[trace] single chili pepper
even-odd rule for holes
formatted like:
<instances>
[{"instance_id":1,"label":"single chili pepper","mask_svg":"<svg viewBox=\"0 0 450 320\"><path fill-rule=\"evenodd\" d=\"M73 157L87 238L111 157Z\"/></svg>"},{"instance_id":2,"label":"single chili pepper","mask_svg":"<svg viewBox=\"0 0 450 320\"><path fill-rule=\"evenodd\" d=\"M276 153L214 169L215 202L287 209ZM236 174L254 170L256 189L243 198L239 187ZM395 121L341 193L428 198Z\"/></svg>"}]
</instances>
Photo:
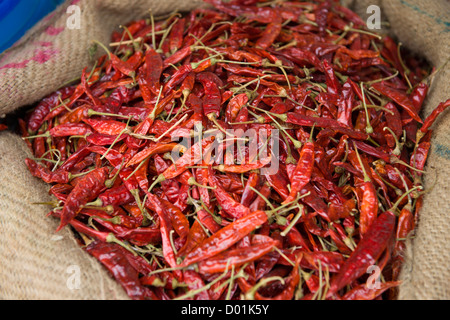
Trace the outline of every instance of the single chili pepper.
<instances>
[{"instance_id":1,"label":"single chili pepper","mask_svg":"<svg viewBox=\"0 0 450 320\"><path fill-rule=\"evenodd\" d=\"M164 258L167 262L172 268L176 268L178 265L176 260L175 253L173 249L171 244L170 237L171 224L166 210L164 206L156 196L150 193L147 193L148 199L152 206L154 208L160 219L160 232L162 240L163 246L163 250Z\"/></svg>"},{"instance_id":2,"label":"single chili pepper","mask_svg":"<svg viewBox=\"0 0 450 320\"><path fill-rule=\"evenodd\" d=\"M414 218L412 211L412 205L406 205L402 210L399 216L398 221L396 232L396 242L394 252L394 256L401 255L404 251L406 247L404 240L406 239L415 228Z\"/></svg>"},{"instance_id":3,"label":"single chili pepper","mask_svg":"<svg viewBox=\"0 0 450 320\"><path fill-rule=\"evenodd\" d=\"M374 288L369 288L366 284L362 284L354 288L343 296L341 300L373 300L381 295L386 291L392 288L397 287L402 283L398 281L392 281L388 282L382 283Z\"/></svg>"},{"instance_id":4,"label":"single chili pepper","mask_svg":"<svg viewBox=\"0 0 450 320\"><path fill-rule=\"evenodd\" d=\"M267 216L265 212L260 211L256 211L233 222L202 242L199 246L187 255L180 266L187 266L211 257L225 250L240 240L267 221Z\"/></svg>"},{"instance_id":5,"label":"single chili pepper","mask_svg":"<svg viewBox=\"0 0 450 320\"><path fill-rule=\"evenodd\" d=\"M355 143L355 151L361 166L363 173L364 177L364 181L356 184L357 189L359 187L363 195L360 205L360 236L364 237L368 230L370 230L370 227L374 222L378 215L378 205L379 205L376 191L374 185L366 171L364 164L363 164Z\"/></svg>"},{"instance_id":6,"label":"single chili pepper","mask_svg":"<svg viewBox=\"0 0 450 320\"><path fill-rule=\"evenodd\" d=\"M422 107L427 96L429 91L429 85L424 81L423 81L416 86L415 86L411 94L410 98L415 108L418 113L421 111Z\"/></svg>"},{"instance_id":7,"label":"single chili pepper","mask_svg":"<svg viewBox=\"0 0 450 320\"><path fill-rule=\"evenodd\" d=\"M25 161L29 170L33 176L37 177L41 179L45 182L50 184L51 183L59 183L64 184L68 183L71 178L70 172L61 170L57 172L52 172L46 167L40 165L35 161L31 159L26 159Z\"/></svg>"},{"instance_id":8,"label":"single chili pepper","mask_svg":"<svg viewBox=\"0 0 450 320\"><path fill-rule=\"evenodd\" d=\"M291 178L291 190L288 199L284 200L283 204L289 203L293 201L297 198L298 194L310 181L313 168L314 164L314 143L308 141L302 148L297 166Z\"/></svg>"},{"instance_id":9,"label":"single chili pepper","mask_svg":"<svg viewBox=\"0 0 450 320\"><path fill-rule=\"evenodd\" d=\"M236 173L239 174L249 172L251 171L260 169L266 166L271 163L272 157L268 157L261 160L253 161L249 161L251 162L247 164L233 165L220 165L214 168L222 172Z\"/></svg>"},{"instance_id":10,"label":"single chili pepper","mask_svg":"<svg viewBox=\"0 0 450 320\"><path fill-rule=\"evenodd\" d=\"M84 122L91 127L92 127L92 129L101 134L113 136L117 136L117 135L125 133L125 131L127 128L127 124L119 121L113 120L105 120L87 119L83 119Z\"/></svg>"},{"instance_id":11,"label":"single chili pepper","mask_svg":"<svg viewBox=\"0 0 450 320\"><path fill-rule=\"evenodd\" d=\"M382 94L388 97L394 101L399 105L404 108L405 111L415 120L420 123L424 123L423 122L417 113L416 109L415 109L413 104L409 98L409 97L394 89L380 82L372 84L373 88Z\"/></svg>"},{"instance_id":12,"label":"single chili pepper","mask_svg":"<svg viewBox=\"0 0 450 320\"><path fill-rule=\"evenodd\" d=\"M36 132L42 125L46 116L51 112L51 110L58 106L60 102L65 100L73 94L76 88L72 87L66 87L51 94L42 100L38 105L32 112L27 122L28 129L32 132Z\"/></svg>"},{"instance_id":13,"label":"single chili pepper","mask_svg":"<svg viewBox=\"0 0 450 320\"><path fill-rule=\"evenodd\" d=\"M446 108L450 106L450 99L445 102L440 103L438 107L435 109L433 111L430 115L431 116L428 116L420 129L420 132L425 133L429 130L429 128L433 125L436 120L438 115L442 113Z\"/></svg>"},{"instance_id":14,"label":"single chili pepper","mask_svg":"<svg viewBox=\"0 0 450 320\"><path fill-rule=\"evenodd\" d=\"M241 108L249 101L249 97L247 93L243 93L235 96L230 100L227 106L226 113L226 119L228 119L228 122L234 122L236 119Z\"/></svg>"},{"instance_id":15,"label":"single chili pepper","mask_svg":"<svg viewBox=\"0 0 450 320\"><path fill-rule=\"evenodd\" d=\"M204 72L197 75L197 80L201 82L204 87L205 92L205 96L203 101L203 105L204 115L210 119L215 119L219 118L220 114L221 100L221 92L213 78L216 76L209 72Z\"/></svg>"},{"instance_id":16,"label":"single chili pepper","mask_svg":"<svg viewBox=\"0 0 450 320\"><path fill-rule=\"evenodd\" d=\"M127 187L123 184L122 184L107 190L106 190L97 197L102 202L98 204L102 207L109 205L113 205L114 207L130 203L134 201L134 197L129 191Z\"/></svg>"},{"instance_id":17,"label":"single chili pepper","mask_svg":"<svg viewBox=\"0 0 450 320\"><path fill-rule=\"evenodd\" d=\"M85 124L79 123L67 123L52 128L41 135L37 136L30 136L25 139L30 139L42 137L60 137L81 136L85 136L93 132L90 127Z\"/></svg>"},{"instance_id":18,"label":"single chili pepper","mask_svg":"<svg viewBox=\"0 0 450 320\"><path fill-rule=\"evenodd\" d=\"M128 167L135 165L140 163L146 159L148 159L155 154L162 153L170 152L171 151L178 146L174 143L165 144L167 143L158 143L156 144L151 144L146 148L135 155L133 157L126 165Z\"/></svg>"},{"instance_id":19,"label":"single chili pepper","mask_svg":"<svg viewBox=\"0 0 450 320\"><path fill-rule=\"evenodd\" d=\"M259 39L256 42L255 46L264 49L266 49L270 47L276 39L280 33L282 29L282 20L280 16L276 15L274 20L273 20L269 23Z\"/></svg>"},{"instance_id":20,"label":"single chili pepper","mask_svg":"<svg viewBox=\"0 0 450 320\"><path fill-rule=\"evenodd\" d=\"M214 188L213 191L216 197L218 203L225 212L231 216L237 219L247 216L251 213L249 208L233 199L233 197L228 194L222 186L218 177L215 176L214 172L210 166L208 177L209 185Z\"/></svg>"},{"instance_id":21,"label":"single chili pepper","mask_svg":"<svg viewBox=\"0 0 450 320\"><path fill-rule=\"evenodd\" d=\"M159 93L160 87L160 80L163 68L163 62L160 54L158 54L153 48L149 48L145 55L145 73L146 85L148 85L150 90L156 97Z\"/></svg>"},{"instance_id":22,"label":"single chili pepper","mask_svg":"<svg viewBox=\"0 0 450 320\"><path fill-rule=\"evenodd\" d=\"M61 223L57 230L58 231L60 230L75 218L84 205L93 200L98 196L105 187L105 182L108 176L109 171L107 167L96 169L80 179L80 180L69 195L64 205L61 215Z\"/></svg>"},{"instance_id":23,"label":"single chili pepper","mask_svg":"<svg viewBox=\"0 0 450 320\"><path fill-rule=\"evenodd\" d=\"M424 170L425 166L431 146L432 145L428 142L424 141L418 145L415 151L411 157L410 165L415 168L422 171ZM416 173L420 176L421 175L422 175L421 171Z\"/></svg>"},{"instance_id":24,"label":"single chili pepper","mask_svg":"<svg viewBox=\"0 0 450 320\"><path fill-rule=\"evenodd\" d=\"M195 291L197 290L205 287L205 284L201 276L196 272L192 270L187 270L183 272L183 278L186 283L187 284L190 291ZM210 297L209 291L203 291L203 290L197 294L193 297L197 300L211 300L211 295Z\"/></svg>"},{"instance_id":25,"label":"single chili pepper","mask_svg":"<svg viewBox=\"0 0 450 320\"><path fill-rule=\"evenodd\" d=\"M134 300L144 300L148 294L143 286L139 283L139 273L133 268L125 257L119 245L100 242L93 242L88 246L86 247L86 251L94 257L95 257L111 272L114 277L122 286L130 297Z\"/></svg>"},{"instance_id":26,"label":"single chili pepper","mask_svg":"<svg viewBox=\"0 0 450 320\"><path fill-rule=\"evenodd\" d=\"M193 249L207 238L207 235L202 226L198 220L195 220L187 236L186 242L182 248L178 251L178 255L181 256L185 255L193 250Z\"/></svg>"},{"instance_id":27,"label":"single chili pepper","mask_svg":"<svg viewBox=\"0 0 450 320\"><path fill-rule=\"evenodd\" d=\"M203 150L204 150L214 141L214 137L210 137L204 139L200 141L195 144L183 154L183 156L179 159L165 171L154 181L152 185L149 189L150 190L157 184L163 181L168 180L175 178L181 174L186 171L188 166L193 166L202 161L201 156Z\"/></svg>"},{"instance_id":28,"label":"single chili pepper","mask_svg":"<svg viewBox=\"0 0 450 320\"><path fill-rule=\"evenodd\" d=\"M224 272L228 267L230 263L234 266L237 267L249 262L255 261L271 251L274 245L274 242L269 242L267 243L259 244L248 247L231 250L217 255L208 259L203 260L198 263L199 272L201 273L210 274Z\"/></svg>"},{"instance_id":29,"label":"single chili pepper","mask_svg":"<svg viewBox=\"0 0 450 320\"><path fill-rule=\"evenodd\" d=\"M249 207L254 199L256 198L256 193L252 190L257 187L260 182L260 176L255 172L251 172L250 175L245 187L244 190L240 203L245 206Z\"/></svg>"},{"instance_id":30,"label":"single chili pepper","mask_svg":"<svg viewBox=\"0 0 450 320\"><path fill-rule=\"evenodd\" d=\"M326 268L329 272L334 273L338 273L341 267L345 260L342 254L335 252L303 252L303 258L300 263L300 265L302 268L318 270L319 266L317 265L320 263L321 268L325 269Z\"/></svg>"},{"instance_id":31,"label":"single chili pepper","mask_svg":"<svg viewBox=\"0 0 450 320\"><path fill-rule=\"evenodd\" d=\"M186 46L176 52L169 57L164 60L163 65L163 70L173 64L174 65L180 62L191 55L192 54L192 50L191 46Z\"/></svg>"},{"instance_id":32,"label":"single chili pepper","mask_svg":"<svg viewBox=\"0 0 450 320\"><path fill-rule=\"evenodd\" d=\"M133 244L139 246L155 245L161 243L162 237L159 228L149 227L141 227L133 229L125 229L116 234L118 238L128 241Z\"/></svg>"},{"instance_id":33,"label":"single chili pepper","mask_svg":"<svg viewBox=\"0 0 450 320\"><path fill-rule=\"evenodd\" d=\"M369 228L365 236L359 243L349 258L344 263L339 273L333 278L328 292L326 297L331 297L345 286L358 278L367 271L367 268L375 263L388 245L391 238L393 236L396 222L396 216L394 212L401 201L405 197L410 193L418 189L418 187L412 189L402 196L392 208L379 215Z\"/></svg>"}]
</instances>

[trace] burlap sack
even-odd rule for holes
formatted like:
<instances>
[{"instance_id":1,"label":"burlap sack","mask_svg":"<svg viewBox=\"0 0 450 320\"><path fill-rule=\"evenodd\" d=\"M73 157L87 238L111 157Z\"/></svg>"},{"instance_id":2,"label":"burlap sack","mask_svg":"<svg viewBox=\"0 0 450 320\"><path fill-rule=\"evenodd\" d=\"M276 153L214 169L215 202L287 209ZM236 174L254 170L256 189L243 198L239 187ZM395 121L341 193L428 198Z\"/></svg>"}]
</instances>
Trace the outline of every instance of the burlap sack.
<instances>
[{"instance_id":1,"label":"burlap sack","mask_svg":"<svg viewBox=\"0 0 450 320\"><path fill-rule=\"evenodd\" d=\"M48 201L47 186L31 176L22 161L29 153L19 137L9 133L1 133L0 141L0 299L128 299L123 291L110 277L100 265L80 249L67 230L55 234L57 222L45 216L49 208L31 204L35 202ZM81 69L89 63L88 52L90 41L94 39L107 43L112 30L122 23L147 15L150 8L155 15L168 13L174 10L185 11L201 5L201 0L94 1L90 0L68 1L33 29L12 49L0 56L0 115L10 113L22 106L33 103L71 79L79 76ZM408 245L407 260L402 272L403 283L400 289L400 299L450 299L450 219L446 216L450 207L448 193L450 182L450 121L447 111L435 125L433 144L427 170L426 187L433 187L426 197L416 237ZM378 5L382 10L382 20L389 23L389 29L384 23L382 32L388 32L396 36L406 47L427 58L432 65L440 66L449 59L450 36L449 29L450 3L446 0L425 1L421 0L344 0L345 4L355 10L366 20L371 14L367 14L368 5ZM449 98L448 81L450 77L450 68L447 64L435 78L426 105L424 117L441 102ZM68 29L67 20L71 15L66 9L73 4L81 9L80 29Z\"/></svg>"}]
</instances>

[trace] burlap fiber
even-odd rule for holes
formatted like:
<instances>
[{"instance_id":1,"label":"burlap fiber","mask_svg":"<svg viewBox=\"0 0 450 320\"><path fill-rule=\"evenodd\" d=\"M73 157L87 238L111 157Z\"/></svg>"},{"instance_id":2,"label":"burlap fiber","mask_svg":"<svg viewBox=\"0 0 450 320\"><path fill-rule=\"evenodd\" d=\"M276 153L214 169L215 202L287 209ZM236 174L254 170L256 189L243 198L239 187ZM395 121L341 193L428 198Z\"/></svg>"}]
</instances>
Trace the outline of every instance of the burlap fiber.
<instances>
[{"instance_id":1,"label":"burlap fiber","mask_svg":"<svg viewBox=\"0 0 450 320\"><path fill-rule=\"evenodd\" d=\"M78 247L68 229L56 234L57 221L47 217L48 207L31 204L51 200L46 185L31 176L23 161L29 154L26 146L18 136L3 132L0 137L0 299L127 299L125 294L100 265ZM149 0L145 1L119 0L94 1L90 0L73 0L65 3L31 30L11 49L0 56L0 116L11 113L20 107L32 104L58 88L64 83L80 75L82 68L89 64L88 50L93 39L108 43L111 32L121 24L148 15L150 8L155 15L162 15L177 10L181 12L195 8L202 4L201 0ZM426 185L428 189L416 236L408 242L406 263L403 269L399 299L404 300L450 299L450 220L447 215L450 211L449 189L450 181L450 117L446 111L435 125L431 152L427 166ZM450 58L450 2L446 0L344 0L343 2L366 19L371 15L366 12L369 5L378 5L382 10L383 26L382 32L388 32L396 37L406 47L426 58L433 66L440 67ZM448 63L434 78L423 116L427 116L439 103L449 98L450 67ZM81 10L81 29L68 29L66 22L70 15L66 9L71 5L77 5ZM80 273L80 283L73 283L73 274Z\"/></svg>"}]
</instances>

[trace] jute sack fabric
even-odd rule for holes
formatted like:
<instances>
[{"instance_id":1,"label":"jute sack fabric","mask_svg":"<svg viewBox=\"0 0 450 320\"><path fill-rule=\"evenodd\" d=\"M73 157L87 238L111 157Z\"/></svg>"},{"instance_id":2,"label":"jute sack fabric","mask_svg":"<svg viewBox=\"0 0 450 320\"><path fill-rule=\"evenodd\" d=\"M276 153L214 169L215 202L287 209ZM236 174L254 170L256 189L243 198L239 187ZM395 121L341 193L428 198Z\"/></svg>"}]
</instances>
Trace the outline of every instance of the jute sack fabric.
<instances>
[{"instance_id":1,"label":"jute sack fabric","mask_svg":"<svg viewBox=\"0 0 450 320\"><path fill-rule=\"evenodd\" d=\"M0 141L0 299L127 299L122 289L111 278L98 262L81 250L67 229L55 234L57 223L54 219L46 217L49 209L44 206L36 206L31 203L49 201L48 186L29 175L23 161L29 152L20 137L10 133L1 133ZM89 64L88 50L93 39L108 43L111 32L121 24L148 15L150 8L155 15L165 14L175 10L186 11L203 4L200 0L97 1L81 0L67 2L27 33L19 43L0 57L0 115L9 114L21 107L35 102L57 89L62 84L80 75L82 68ZM403 283L400 289L400 299L450 299L450 220L447 214L450 210L449 192L450 178L450 119L447 111L434 126L433 145L429 159L425 182L430 191L426 196L417 233L408 243L405 266L402 272ZM406 47L423 56L434 66L441 66L448 60L450 43L449 24L450 3L445 0L426 1L420 0L369 0L359 1L345 0L345 4L359 13L365 19L371 15L366 13L369 5L378 5L382 10L381 18L391 26L379 31L392 33ZM423 116L428 115L440 102L449 98L449 82L450 70L448 65L435 76ZM69 29L67 22L72 15L66 11L72 4L80 8L80 29Z\"/></svg>"}]
</instances>

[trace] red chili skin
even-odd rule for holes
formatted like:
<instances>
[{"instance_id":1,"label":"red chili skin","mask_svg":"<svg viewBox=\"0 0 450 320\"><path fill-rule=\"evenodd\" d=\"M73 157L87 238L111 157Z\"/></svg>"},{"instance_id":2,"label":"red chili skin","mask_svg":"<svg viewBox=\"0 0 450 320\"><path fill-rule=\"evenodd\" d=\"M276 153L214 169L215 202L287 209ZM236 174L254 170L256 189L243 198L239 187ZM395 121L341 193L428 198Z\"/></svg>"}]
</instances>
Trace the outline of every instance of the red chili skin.
<instances>
[{"instance_id":1,"label":"red chili skin","mask_svg":"<svg viewBox=\"0 0 450 320\"><path fill-rule=\"evenodd\" d=\"M201 210L197 212L197 215L200 221L211 233L215 233L219 231L222 227L222 226L217 223L211 215L210 213L209 213L205 210Z\"/></svg>"},{"instance_id":2,"label":"red chili skin","mask_svg":"<svg viewBox=\"0 0 450 320\"><path fill-rule=\"evenodd\" d=\"M284 200L283 204L285 204L294 201L297 197L299 192L310 182L313 169L314 165L314 155L315 145L311 142L307 142L303 147L300 153L300 158L298 162L297 166L291 178L291 191L287 199Z\"/></svg>"},{"instance_id":3,"label":"red chili skin","mask_svg":"<svg viewBox=\"0 0 450 320\"><path fill-rule=\"evenodd\" d=\"M181 18L175 23L169 36L169 49L171 53L174 53L178 51L181 47L183 43L183 37L186 24L186 18Z\"/></svg>"},{"instance_id":4,"label":"red chili skin","mask_svg":"<svg viewBox=\"0 0 450 320\"><path fill-rule=\"evenodd\" d=\"M342 97L338 103L338 115L337 120L345 126L353 129L352 120L352 110L354 106L355 102L355 95L352 88L351 84L347 81L343 86L341 91Z\"/></svg>"},{"instance_id":5,"label":"red chili skin","mask_svg":"<svg viewBox=\"0 0 450 320\"><path fill-rule=\"evenodd\" d=\"M208 259L203 260L198 263L199 272L203 274L208 274L221 273L225 271L231 265L237 267L247 263L255 261L259 259L263 256L270 252L273 248L275 241L272 240L272 242L264 243L242 248L227 251L223 253L217 255Z\"/></svg>"},{"instance_id":6,"label":"red chili skin","mask_svg":"<svg viewBox=\"0 0 450 320\"><path fill-rule=\"evenodd\" d=\"M328 291L327 298L331 297L348 284L351 283L365 273L366 273L369 266L374 265L387 246L393 234L395 226L396 220L395 214L389 211L386 211L379 216L372 224L365 236L359 243L357 247L343 265L338 275L332 278L329 293Z\"/></svg>"},{"instance_id":7,"label":"red chili skin","mask_svg":"<svg viewBox=\"0 0 450 320\"><path fill-rule=\"evenodd\" d=\"M57 230L58 231L65 227L69 222L75 218L84 205L93 200L105 189L105 182L108 177L109 169L105 167L104 168L96 169L80 179L75 187L69 195L64 205L61 215L61 223Z\"/></svg>"},{"instance_id":8,"label":"red chili skin","mask_svg":"<svg viewBox=\"0 0 450 320\"><path fill-rule=\"evenodd\" d=\"M249 207L250 211L254 211L263 210L267 207L267 204L265 200L259 195L257 195L255 200L251 203ZM272 191L270 186L266 184L265 184L259 189L259 193L266 198L266 199L270 197Z\"/></svg>"},{"instance_id":9,"label":"red chili skin","mask_svg":"<svg viewBox=\"0 0 450 320\"><path fill-rule=\"evenodd\" d=\"M245 206L248 207L251 205L252 201L256 198L256 194L250 187L257 189L257 185L258 186L260 182L260 178L258 174L254 172L252 173L251 173L244 189L243 195L242 195L240 203Z\"/></svg>"},{"instance_id":10,"label":"red chili skin","mask_svg":"<svg viewBox=\"0 0 450 320\"><path fill-rule=\"evenodd\" d=\"M175 164L171 165L162 175L168 180L172 179L177 177L187 170L187 166L194 166L202 160L199 156L201 154L201 150L206 150L209 145L213 142L214 138L210 137L203 140L193 145L190 149L185 152L181 158L177 160Z\"/></svg>"},{"instance_id":11,"label":"red chili skin","mask_svg":"<svg viewBox=\"0 0 450 320\"><path fill-rule=\"evenodd\" d=\"M30 116L27 122L28 129L32 132L36 132L42 125L46 116L50 113L51 110L60 104L60 97L62 101L63 101L70 97L74 93L75 89L74 87L66 87L53 93L42 100L39 104L33 111Z\"/></svg>"},{"instance_id":12,"label":"red chili skin","mask_svg":"<svg viewBox=\"0 0 450 320\"><path fill-rule=\"evenodd\" d=\"M113 67L119 72L127 76L130 76L135 72L142 62L143 58L143 54L141 51L137 51L126 61L124 61L119 58L114 54L110 53L109 56L111 60Z\"/></svg>"},{"instance_id":13,"label":"red chili skin","mask_svg":"<svg viewBox=\"0 0 450 320\"><path fill-rule=\"evenodd\" d=\"M193 291L204 287L206 285L205 284L201 276L196 272L192 270L187 270L183 272L183 278L186 283L188 286L189 290ZM199 293L193 298L196 300L211 300L211 297L208 291L208 290Z\"/></svg>"},{"instance_id":14,"label":"red chili skin","mask_svg":"<svg viewBox=\"0 0 450 320\"><path fill-rule=\"evenodd\" d=\"M170 202L164 199L160 199L160 201L164 206L169 218L171 224L176 232L179 236L181 238L186 238L189 232L189 221L180 209Z\"/></svg>"},{"instance_id":15,"label":"red chili skin","mask_svg":"<svg viewBox=\"0 0 450 320\"><path fill-rule=\"evenodd\" d=\"M278 301L292 300L293 297L295 292L295 289L300 281L299 269L299 265L301 258L302 260L302 255L299 255L292 270L290 274L285 281L285 282L289 283L287 285L281 293L273 297L267 298L263 296L257 292L255 294L255 299L258 300L280 300Z\"/></svg>"},{"instance_id":16,"label":"red chili skin","mask_svg":"<svg viewBox=\"0 0 450 320\"><path fill-rule=\"evenodd\" d=\"M163 91L163 95L167 95L168 93L172 91L186 79L193 70L192 66L189 64L185 65L183 65L174 73L170 79L164 86Z\"/></svg>"},{"instance_id":17,"label":"red chili skin","mask_svg":"<svg viewBox=\"0 0 450 320\"><path fill-rule=\"evenodd\" d=\"M370 227L377 217L378 215L378 200L377 195L374 184L370 181L365 181L361 183L360 182L359 187L363 195L362 200L360 206L360 233L361 237L365 236Z\"/></svg>"},{"instance_id":18,"label":"red chili skin","mask_svg":"<svg viewBox=\"0 0 450 320\"><path fill-rule=\"evenodd\" d=\"M127 187L123 184L117 186L107 190L100 194L98 197L102 202L102 206L112 205L116 207L117 206L128 204L134 201L135 200L133 196L129 191Z\"/></svg>"},{"instance_id":19,"label":"red chili skin","mask_svg":"<svg viewBox=\"0 0 450 320\"><path fill-rule=\"evenodd\" d=\"M203 100L203 105L204 115L208 117L208 116L212 117L219 118L220 114L221 104L222 99L220 90L214 79L215 75L209 72L204 72L197 75L197 80L203 85L205 93Z\"/></svg>"},{"instance_id":20,"label":"red chili skin","mask_svg":"<svg viewBox=\"0 0 450 320\"><path fill-rule=\"evenodd\" d=\"M333 94L338 95L342 90L342 89L332 67L327 60L323 60L323 69L325 70L327 87L330 94Z\"/></svg>"},{"instance_id":21,"label":"red chili skin","mask_svg":"<svg viewBox=\"0 0 450 320\"><path fill-rule=\"evenodd\" d=\"M368 288L367 284L362 284L354 288L343 296L341 299L344 300L350 300L354 301L361 300L374 300L381 295L386 291L392 288L398 287L402 283L399 281L392 281L390 282L380 283L380 286L372 289Z\"/></svg>"},{"instance_id":22,"label":"red chili skin","mask_svg":"<svg viewBox=\"0 0 450 320\"><path fill-rule=\"evenodd\" d=\"M430 115L425 121L423 125L420 130L423 133L427 133L432 125L433 125L436 120L438 115L445 111L446 108L450 106L450 99L445 102L439 104L439 106L435 109L433 111Z\"/></svg>"},{"instance_id":23,"label":"red chili skin","mask_svg":"<svg viewBox=\"0 0 450 320\"><path fill-rule=\"evenodd\" d=\"M426 142L424 141L419 144L411 157L410 164L413 167L423 171L425 167L429 152L431 148L431 144L430 142ZM414 173L420 176L424 174L421 172Z\"/></svg>"},{"instance_id":24,"label":"red chili skin","mask_svg":"<svg viewBox=\"0 0 450 320\"><path fill-rule=\"evenodd\" d=\"M257 211L237 220L223 228L213 235L205 240L195 249L188 254L180 266L185 267L211 257L227 249L263 224L267 221L267 216L265 212Z\"/></svg>"},{"instance_id":25,"label":"red chili skin","mask_svg":"<svg viewBox=\"0 0 450 320\"><path fill-rule=\"evenodd\" d=\"M180 62L192 54L192 48L189 46L187 46L179 50L172 55L163 61L163 70L170 66L171 64L175 64L174 65Z\"/></svg>"},{"instance_id":26,"label":"red chili skin","mask_svg":"<svg viewBox=\"0 0 450 320\"><path fill-rule=\"evenodd\" d=\"M140 227L134 229L122 230L116 234L117 237L123 240L129 241L131 243L138 246L146 246L150 244L155 245L161 243L161 234L159 228L149 227Z\"/></svg>"},{"instance_id":27,"label":"red chili skin","mask_svg":"<svg viewBox=\"0 0 450 320\"><path fill-rule=\"evenodd\" d=\"M290 192L287 186L288 186L289 182L289 178L287 177L285 172L279 172L278 174L274 175L270 175L266 174L265 177L270 186L276 191L283 200L283 201L287 199L290 193Z\"/></svg>"},{"instance_id":28,"label":"red chili skin","mask_svg":"<svg viewBox=\"0 0 450 320\"><path fill-rule=\"evenodd\" d=\"M146 148L135 155L133 157L126 165L126 167L136 165L156 154L164 153L172 151L177 145L176 143L159 143L157 144L151 144Z\"/></svg>"},{"instance_id":29,"label":"red chili skin","mask_svg":"<svg viewBox=\"0 0 450 320\"><path fill-rule=\"evenodd\" d=\"M241 109L249 100L249 99L248 95L244 93L245 94L241 94L237 95L230 100L227 106L226 111L226 118L228 122L234 122L236 119Z\"/></svg>"},{"instance_id":30,"label":"red chili skin","mask_svg":"<svg viewBox=\"0 0 450 320\"><path fill-rule=\"evenodd\" d=\"M114 120L105 120L87 119L83 119L83 121L98 133L112 136L116 136L122 133L123 134L125 129L127 128L127 124L126 123Z\"/></svg>"},{"instance_id":31,"label":"red chili skin","mask_svg":"<svg viewBox=\"0 0 450 320\"><path fill-rule=\"evenodd\" d=\"M389 110L391 112L385 112L385 115L387 123L389 127L395 134L397 138L401 138L400 137L403 133L403 126L401 122L401 115L400 113L394 104L395 103L389 102L391 103L386 104L385 108ZM386 132L386 134L391 134L388 132Z\"/></svg>"},{"instance_id":32,"label":"red chili skin","mask_svg":"<svg viewBox=\"0 0 450 320\"><path fill-rule=\"evenodd\" d=\"M410 96L410 98L415 108L418 113L421 111L425 100L428 94L429 90L429 86L426 82L422 82L416 86L413 90Z\"/></svg>"},{"instance_id":33,"label":"red chili skin","mask_svg":"<svg viewBox=\"0 0 450 320\"><path fill-rule=\"evenodd\" d=\"M420 123L423 123L422 119L421 119L416 110L412 102L409 97L398 91L386 85L381 82L379 82L372 85L373 88L382 94L388 97L393 100L399 105L415 120Z\"/></svg>"},{"instance_id":34,"label":"red chili skin","mask_svg":"<svg viewBox=\"0 0 450 320\"><path fill-rule=\"evenodd\" d=\"M222 186L219 179L215 175L211 167L210 167L209 171L208 180L211 187L215 188L213 191L216 197L218 204L223 208L221 209L234 218L237 219L247 216L251 213L249 208L243 205L238 202L229 194L225 190Z\"/></svg>"},{"instance_id":35,"label":"red chili skin","mask_svg":"<svg viewBox=\"0 0 450 320\"><path fill-rule=\"evenodd\" d=\"M207 235L199 221L195 220L193 224L188 233L186 241L184 245L178 252L178 256L183 256L192 251L193 249L207 238Z\"/></svg>"},{"instance_id":36,"label":"red chili skin","mask_svg":"<svg viewBox=\"0 0 450 320\"><path fill-rule=\"evenodd\" d=\"M111 145L115 142L120 142L126 139L128 135L124 134L120 137L116 136L111 136L102 134L95 132L86 137L86 141L91 144L95 146L107 146Z\"/></svg>"},{"instance_id":37,"label":"red chili skin","mask_svg":"<svg viewBox=\"0 0 450 320\"><path fill-rule=\"evenodd\" d=\"M148 197L148 200L158 215L160 220L160 232L162 240L163 252L164 258L170 267L174 268L179 267L176 260L175 253L171 245L170 236L170 231L172 228L167 212L164 206L158 198L154 195L150 193L147 193Z\"/></svg>"},{"instance_id":38,"label":"red chili skin","mask_svg":"<svg viewBox=\"0 0 450 320\"><path fill-rule=\"evenodd\" d=\"M337 252L303 252L303 258L300 263L300 267L307 269L319 270L319 261L322 270L326 269L332 273L338 273L341 267L345 261L345 259L343 255Z\"/></svg>"},{"instance_id":39,"label":"red chili skin","mask_svg":"<svg viewBox=\"0 0 450 320\"><path fill-rule=\"evenodd\" d=\"M324 71L322 62L320 60L315 54L310 51L297 48L287 48L289 49L284 49L280 51L282 55L296 63L300 65L300 66L305 65L303 66L311 65L315 67L317 69L322 72Z\"/></svg>"},{"instance_id":40,"label":"red chili skin","mask_svg":"<svg viewBox=\"0 0 450 320\"><path fill-rule=\"evenodd\" d=\"M396 242L393 255L396 256L402 255L406 247L406 245L404 241L410 234L415 228L414 216L409 207L404 207L399 215L396 232L396 236L397 242ZM403 240L397 240L401 238Z\"/></svg>"},{"instance_id":41,"label":"red chili skin","mask_svg":"<svg viewBox=\"0 0 450 320\"><path fill-rule=\"evenodd\" d=\"M104 147L96 146L90 146L86 148L89 150L89 151L103 156L106 155L105 157L114 168L117 168L122 165L123 162L127 160L122 153L114 149L110 149L108 152L108 149Z\"/></svg>"},{"instance_id":42,"label":"red chili skin","mask_svg":"<svg viewBox=\"0 0 450 320\"><path fill-rule=\"evenodd\" d=\"M67 123L55 127L49 130L48 133L53 137L61 137L80 136L84 136L89 134L93 132L92 131L87 125L80 123Z\"/></svg>"},{"instance_id":43,"label":"red chili skin","mask_svg":"<svg viewBox=\"0 0 450 320\"><path fill-rule=\"evenodd\" d=\"M70 156L67 159L55 172L70 171L71 171L74 166L83 159L91 153L91 152L86 146L81 148Z\"/></svg>"},{"instance_id":44,"label":"red chili skin","mask_svg":"<svg viewBox=\"0 0 450 320\"><path fill-rule=\"evenodd\" d=\"M45 182L49 184L54 183L58 183L65 184L69 182L70 178L70 173L67 171L52 172L46 167L41 166L34 161L35 160L27 159L25 161L28 167L28 168L32 175L41 179Z\"/></svg>"},{"instance_id":45,"label":"red chili skin","mask_svg":"<svg viewBox=\"0 0 450 320\"><path fill-rule=\"evenodd\" d=\"M121 285L125 290L130 298L134 300L144 300L148 294L147 289L141 285L139 279L139 273L134 269L126 258L121 247L115 244L110 244L96 241L91 243L90 245L86 247L86 251L101 262Z\"/></svg>"},{"instance_id":46,"label":"red chili skin","mask_svg":"<svg viewBox=\"0 0 450 320\"><path fill-rule=\"evenodd\" d=\"M279 15L275 15L275 19L271 21L261 35L261 36L257 41L255 45L257 47L261 48L265 50L269 48L274 42L280 33L282 29L282 20L280 16Z\"/></svg>"},{"instance_id":47,"label":"red chili skin","mask_svg":"<svg viewBox=\"0 0 450 320\"><path fill-rule=\"evenodd\" d=\"M160 87L160 82L161 76L163 69L163 62L160 54L157 53L153 48L149 48L145 55L145 67L144 76L147 84L150 90L156 97L159 93Z\"/></svg>"},{"instance_id":48,"label":"red chili skin","mask_svg":"<svg viewBox=\"0 0 450 320\"><path fill-rule=\"evenodd\" d=\"M91 101L92 105L93 103L94 108L99 108L102 104L99 98L93 94L90 88L90 85L87 80L87 76L86 71L87 71L87 67L85 67L82 72L81 79L80 90L83 90L79 93L85 93Z\"/></svg>"}]
</instances>

